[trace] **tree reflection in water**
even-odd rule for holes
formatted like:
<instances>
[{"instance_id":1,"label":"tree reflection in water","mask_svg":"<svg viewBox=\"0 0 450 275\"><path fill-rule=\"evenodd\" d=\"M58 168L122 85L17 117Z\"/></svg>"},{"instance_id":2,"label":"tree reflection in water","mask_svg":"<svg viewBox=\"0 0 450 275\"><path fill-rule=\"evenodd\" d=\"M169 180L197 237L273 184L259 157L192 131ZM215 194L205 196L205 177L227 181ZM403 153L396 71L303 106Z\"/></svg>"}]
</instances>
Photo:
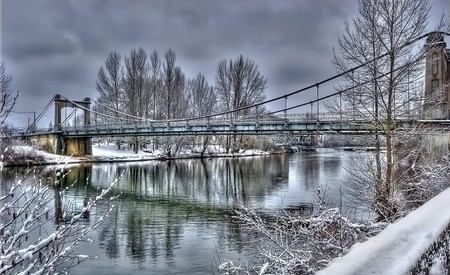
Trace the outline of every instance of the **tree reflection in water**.
<instances>
[{"instance_id":1,"label":"tree reflection in water","mask_svg":"<svg viewBox=\"0 0 450 275\"><path fill-rule=\"evenodd\" d=\"M232 219L233 209L238 204L263 210L268 208L279 207L282 203L286 206L312 202L318 185L323 184L339 186L342 176L342 159L335 153L302 152L297 154L239 158L178 160L165 162L151 161L137 163L110 163L86 165L71 167L72 171L67 178L66 182L78 182L65 196L76 196L85 192L95 192L101 187L105 187L118 178L114 191L121 196L114 202L116 206L92 238L99 244L94 250L90 245L79 251L91 255L98 255L103 260L86 262L86 270L81 266L73 271L79 274L90 274L93 268L99 273L106 271L110 274L121 274L132 270L135 274L162 273L169 271L173 274L200 273L210 274L215 263L215 254L219 254L222 259L241 260L246 257L242 253L247 241L241 234L239 227ZM99 204L98 209L108 208Z\"/></svg>"},{"instance_id":2,"label":"tree reflection in water","mask_svg":"<svg viewBox=\"0 0 450 275\"><path fill-rule=\"evenodd\" d=\"M118 205L99 231L99 244L110 258L118 258L123 254L137 264L146 262L146 256L156 262L163 258L168 266L174 263L176 251L181 244L180 240L192 231L213 230L218 232L214 241L218 244L229 244L231 250L241 251L243 243L239 236L238 225L231 223L233 207L239 204L248 206L262 204L267 196L280 189L286 188L289 168L288 158L282 154L268 158L203 159L156 162L90 165L73 169L76 174L78 169L86 174L85 169L92 169L87 173L92 175L87 183L94 189L120 177L116 190L122 193Z\"/></svg>"}]
</instances>

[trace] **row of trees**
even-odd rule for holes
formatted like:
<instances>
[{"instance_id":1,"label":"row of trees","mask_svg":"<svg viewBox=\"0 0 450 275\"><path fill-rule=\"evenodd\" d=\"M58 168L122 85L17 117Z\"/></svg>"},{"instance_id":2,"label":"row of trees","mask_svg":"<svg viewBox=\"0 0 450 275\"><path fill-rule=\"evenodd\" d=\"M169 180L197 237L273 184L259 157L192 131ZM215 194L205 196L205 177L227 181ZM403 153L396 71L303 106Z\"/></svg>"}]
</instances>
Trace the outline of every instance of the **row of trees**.
<instances>
[{"instance_id":1,"label":"row of trees","mask_svg":"<svg viewBox=\"0 0 450 275\"><path fill-rule=\"evenodd\" d=\"M257 64L253 61L240 55L234 60L223 60L218 63L214 85L209 84L205 76L200 73L190 80L176 63L176 55L174 51L169 49L162 58L155 49L149 56L143 48L131 50L130 54L122 59L122 55L114 51L110 53L104 65L99 69L96 87L99 94L96 111L117 118L125 118L125 113L137 119L148 119L155 120L205 116L214 112L229 111L262 102L265 98L264 92L267 80L260 72ZM247 114L249 110L245 110L235 115ZM137 151L137 138L134 142Z\"/></svg>"},{"instance_id":2,"label":"row of trees","mask_svg":"<svg viewBox=\"0 0 450 275\"><path fill-rule=\"evenodd\" d=\"M210 85L203 74L199 73L193 79L189 79L176 63L176 53L170 49L165 53L163 61L156 49L149 57L143 48L131 50L130 55L122 59L120 54L116 52L110 53L104 65L99 70L96 88L99 93L98 102L111 108L104 111L109 114L120 117L119 109L130 115L145 119L173 119L208 115L216 111L229 111L261 102L265 99L264 92L267 80L260 72L257 64L252 60L245 58L241 55L234 60L221 60L217 67L215 85Z\"/></svg>"}]
</instances>

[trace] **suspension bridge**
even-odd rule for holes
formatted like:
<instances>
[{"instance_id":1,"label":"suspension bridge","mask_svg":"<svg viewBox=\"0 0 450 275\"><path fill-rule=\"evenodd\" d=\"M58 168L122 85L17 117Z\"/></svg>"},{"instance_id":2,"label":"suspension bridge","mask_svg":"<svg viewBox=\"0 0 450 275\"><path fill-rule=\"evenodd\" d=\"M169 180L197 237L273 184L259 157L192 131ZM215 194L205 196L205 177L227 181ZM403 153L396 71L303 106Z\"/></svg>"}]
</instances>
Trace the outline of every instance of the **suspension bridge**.
<instances>
[{"instance_id":1,"label":"suspension bridge","mask_svg":"<svg viewBox=\"0 0 450 275\"><path fill-rule=\"evenodd\" d=\"M82 155L90 153L91 139L98 137L170 136L191 135L261 135L303 137L309 135L336 134L375 134L384 121L376 121L378 115L373 104L369 106L367 102L360 98L358 103L345 104L343 98L348 94L353 94L365 84L370 84L370 81L333 92L321 91L322 87L334 80L353 74L366 64L363 64L293 92L283 95L249 106L199 117L155 120L136 116L107 106L91 98L86 98L80 101L73 100L60 95L55 95L27 129L20 134L39 144L47 144L53 153ZM408 86L403 94L404 99L394 104L393 113L393 127L398 130L425 124L437 127L447 127L449 123L447 102L449 97L449 89L444 84L448 82L450 68L448 57L450 53L443 39L447 33L437 33L433 32L422 36L406 44L410 45L424 38L431 44L426 54L425 91L424 96L419 96L418 88ZM54 109L54 121L52 129L37 129L38 123L52 105ZM445 100L425 102L424 98L434 93L439 87ZM261 112L271 103L278 101L285 106L277 111ZM297 98L300 93L306 93L310 100L299 103ZM334 102L333 112L324 107L330 102ZM76 115L80 110L84 113L81 119ZM387 55L385 54L367 62L372 62ZM435 66L436 54L441 61ZM408 63L396 69L404 70ZM301 109L304 113L291 113ZM73 110L67 115L68 108ZM64 108L66 115L61 114Z\"/></svg>"}]
</instances>

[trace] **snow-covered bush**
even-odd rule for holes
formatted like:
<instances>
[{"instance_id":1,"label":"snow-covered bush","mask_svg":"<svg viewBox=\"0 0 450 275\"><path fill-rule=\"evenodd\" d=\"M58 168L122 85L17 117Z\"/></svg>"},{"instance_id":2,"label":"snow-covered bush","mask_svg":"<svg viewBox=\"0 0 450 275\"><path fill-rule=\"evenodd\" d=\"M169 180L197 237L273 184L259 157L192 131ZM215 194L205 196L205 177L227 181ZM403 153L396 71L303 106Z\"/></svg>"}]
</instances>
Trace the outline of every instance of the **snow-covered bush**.
<instances>
[{"instance_id":1,"label":"snow-covered bush","mask_svg":"<svg viewBox=\"0 0 450 275\"><path fill-rule=\"evenodd\" d=\"M107 198L107 194L111 189L115 181L106 189L100 190L94 195L86 195L83 206L76 210L56 199L63 197L68 187L61 186L61 180L65 175L60 170L47 173L41 171L31 170L25 174L16 174L12 185L6 181L2 181L0 192L0 274L42 274L67 273L70 268L93 256L90 255L77 255L76 251L80 242L87 241L87 235L98 227L102 220L109 212L112 206ZM105 201L108 203L102 205L103 212L97 215L98 218L91 219L89 215L92 208ZM6 173L17 173L12 170L2 171L4 177Z\"/></svg>"},{"instance_id":2,"label":"snow-covered bush","mask_svg":"<svg viewBox=\"0 0 450 275\"><path fill-rule=\"evenodd\" d=\"M13 140L15 141L2 142L0 146L2 154L1 157L1 165L6 166L12 164L16 166L27 166L38 165L44 162L45 160L40 151L30 146L19 140Z\"/></svg>"},{"instance_id":3,"label":"snow-covered bush","mask_svg":"<svg viewBox=\"0 0 450 275\"><path fill-rule=\"evenodd\" d=\"M251 209L242 207L236 211L236 219L242 227L244 234L254 241L248 250L250 260L254 259L243 265L235 266L233 262L227 260L218 266L219 274L312 274L323 267L335 257L345 254L352 245L376 234L384 228L385 223L368 223L362 224L354 223L342 216L338 208L326 209L316 216L308 217L296 216L282 210L277 211L271 218L264 217Z\"/></svg>"},{"instance_id":4,"label":"snow-covered bush","mask_svg":"<svg viewBox=\"0 0 450 275\"><path fill-rule=\"evenodd\" d=\"M423 163L414 170L415 177L409 182L402 186L404 199L408 208L415 208L423 204L450 186L450 156L444 156L440 161L431 163Z\"/></svg>"}]
</instances>

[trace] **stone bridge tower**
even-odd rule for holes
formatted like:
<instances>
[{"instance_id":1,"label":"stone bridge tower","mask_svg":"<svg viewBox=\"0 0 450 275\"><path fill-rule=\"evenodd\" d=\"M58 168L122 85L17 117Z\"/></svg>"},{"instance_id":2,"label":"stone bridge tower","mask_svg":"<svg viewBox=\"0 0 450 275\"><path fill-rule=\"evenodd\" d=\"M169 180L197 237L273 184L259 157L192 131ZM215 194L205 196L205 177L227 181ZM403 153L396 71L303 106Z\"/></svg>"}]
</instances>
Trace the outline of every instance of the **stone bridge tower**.
<instances>
[{"instance_id":1,"label":"stone bridge tower","mask_svg":"<svg viewBox=\"0 0 450 275\"><path fill-rule=\"evenodd\" d=\"M71 101L64 99L58 94L54 96L55 114L54 126L55 128L55 138L54 145L56 154L77 156L90 155L92 154L92 139L89 137L65 138L62 134L62 117L61 112L63 108L77 108L80 106L84 108L84 126L90 125L90 105L91 103L89 98L86 98L82 101Z\"/></svg>"},{"instance_id":2,"label":"stone bridge tower","mask_svg":"<svg viewBox=\"0 0 450 275\"><path fill-rule=\"evenodd\" d=\"M426 54L425 81L425 103L423 109L423 119L438 120L445 120L450 119L450 65L450 49L446 49L447 45L444 40L444 34L439 32L435 32L430 34L427 38L425 46ZM421 139L422 146L421 151L421 161L425 163L432 162L439 159L450 152L450 134L447 132L441 132L435 133L431 132L422 134Z\"/></svg>"},{"instance_id":3,"label":"stone bridge tower","mask_svg":"<svg viewBox=\"0 0 450 275\"><path fill-rule=\"evenodd\" d=\"M425 46L426 54L425 83L425 92L424 119L450 119L450 110L449 106L450 100L450 49L446 49L447 45L444 39L444 35L438 31L430 34L427 38Z\"/></svg>"}]
</instances>

